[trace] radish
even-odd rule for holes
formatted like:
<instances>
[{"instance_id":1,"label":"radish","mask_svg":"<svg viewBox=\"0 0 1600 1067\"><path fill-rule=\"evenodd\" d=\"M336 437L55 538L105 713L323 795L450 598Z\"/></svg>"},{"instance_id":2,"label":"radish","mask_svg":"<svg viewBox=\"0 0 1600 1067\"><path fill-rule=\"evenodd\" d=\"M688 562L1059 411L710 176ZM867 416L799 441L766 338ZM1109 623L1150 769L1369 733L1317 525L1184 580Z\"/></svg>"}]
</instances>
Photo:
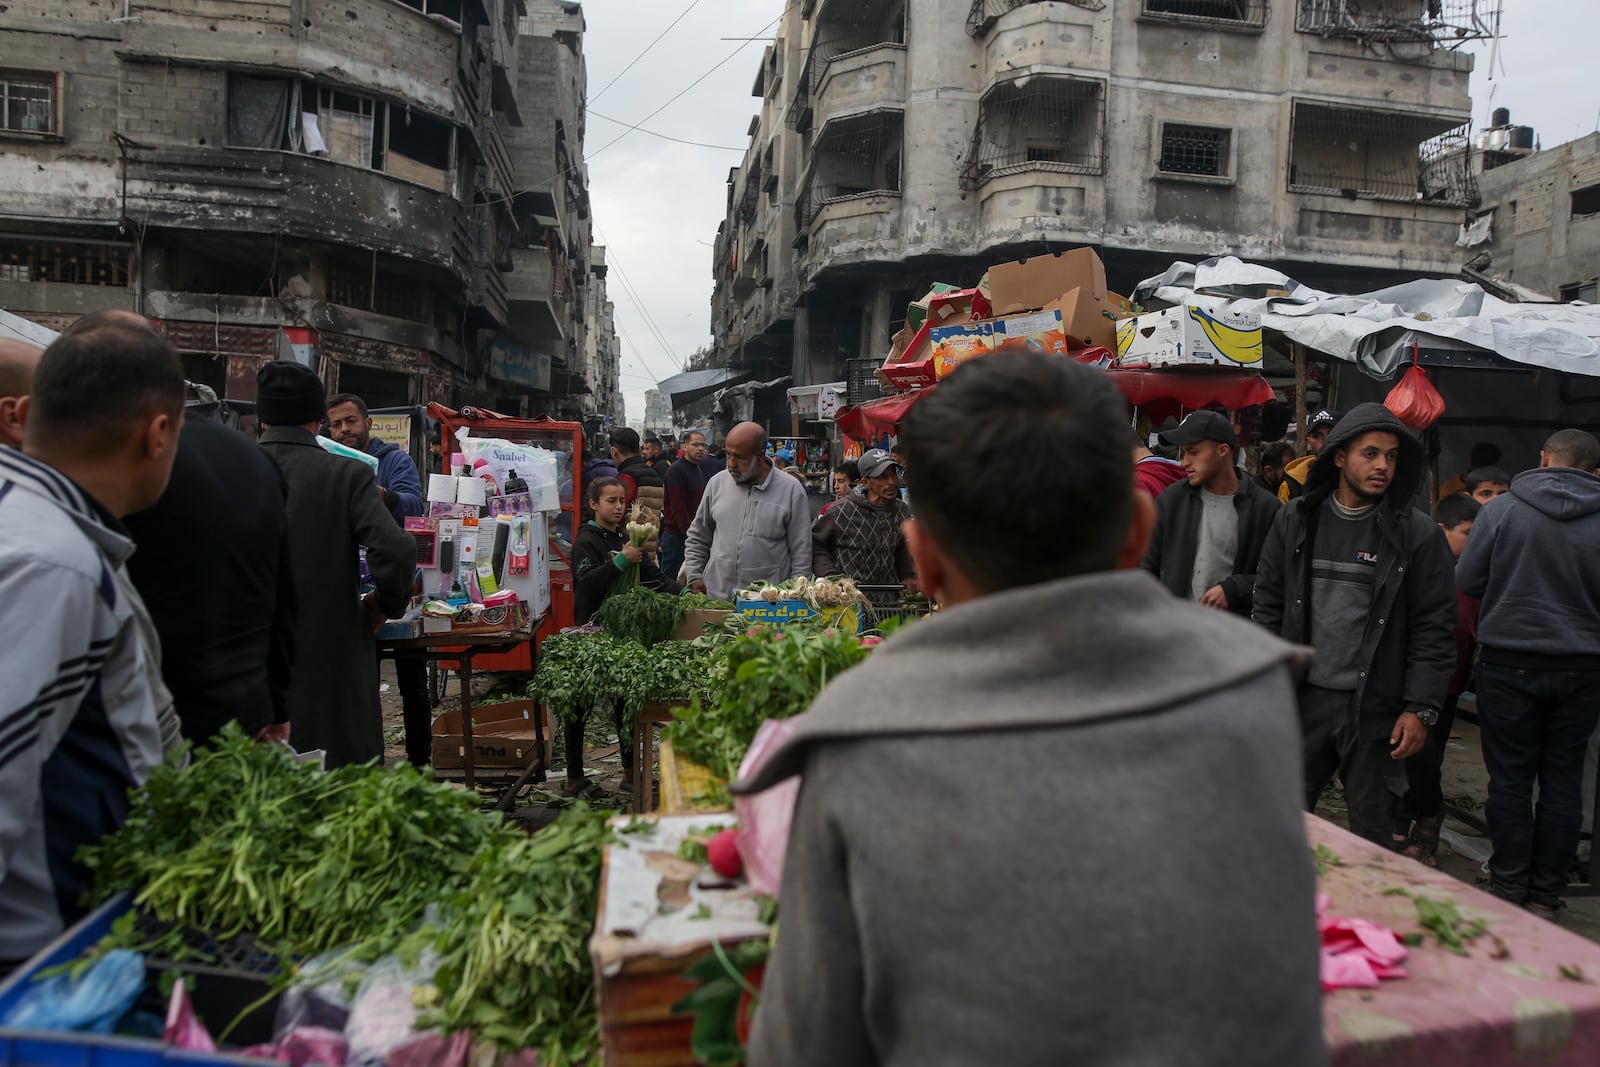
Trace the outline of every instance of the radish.
<instances>
[{"instance_id":1,"label":"radish","mask_svg":"<svg viewBox=\"0 0 1600 1067\"><path fill-rule=\"evenodd\" d=\"M716 873L726 878L737 878L742 874L743 864L737 846L737 829L729 828L719 832L707 842L706 847L709 864Z\"/></svg>"}]
</instances>

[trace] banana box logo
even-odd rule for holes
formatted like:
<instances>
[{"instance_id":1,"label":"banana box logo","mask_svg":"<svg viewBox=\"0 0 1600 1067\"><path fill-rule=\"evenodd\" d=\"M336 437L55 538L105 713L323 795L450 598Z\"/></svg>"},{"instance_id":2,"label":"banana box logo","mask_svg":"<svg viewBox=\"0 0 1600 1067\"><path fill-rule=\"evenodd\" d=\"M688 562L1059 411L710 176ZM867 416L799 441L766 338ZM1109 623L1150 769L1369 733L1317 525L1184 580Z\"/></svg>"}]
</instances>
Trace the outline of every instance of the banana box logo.
<instances>
[{"instance_id":1,"label":"banana box logo","mask_svg":"<svg viewBox=\"0 0 1600 1067\"><path fill-rule=\"evenodd\" d=\"M1191 350L1196 357L1202 356L1202 337L1214 350L1218 362L1252 366L1260 363L1263 357L1262 337L1258 317L1251 315L1235 315L1225 313L1221 316L1214 316L1203 308L1195 305L1189 305L1186 310L1190 322L1200 330L1200 336L1191 336Z\"/></svg>"}]
</instances>

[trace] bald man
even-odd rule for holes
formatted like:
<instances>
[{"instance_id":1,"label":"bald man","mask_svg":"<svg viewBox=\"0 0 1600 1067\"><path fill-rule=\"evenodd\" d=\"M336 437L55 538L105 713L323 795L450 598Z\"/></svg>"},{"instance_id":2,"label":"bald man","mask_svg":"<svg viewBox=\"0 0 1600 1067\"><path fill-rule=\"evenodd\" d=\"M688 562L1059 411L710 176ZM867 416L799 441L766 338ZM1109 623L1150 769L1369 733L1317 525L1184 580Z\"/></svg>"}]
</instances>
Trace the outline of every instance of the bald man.
<instances>
[{"instance_id":1,"label":"bald man","mask_svg":"<svg viewBox=\"0 0 1600 1067\"><path fill-rule=\"evenodd\" d=\"M767 432L758 423L746 422L735 426L725 438L726 468L710 478L685 540L685 570L690 587L719 599L731 599L734 592L758 580L780 583L791 577L809 573L812 559L811 523L805 488L797 479L783 474L767 459Z\"/></svg>"},{"instance_id":2,"label":"bald man","mask_svg":"<svg viewBox=\"0 0 1600 1067\"><path fill-rule=\"evenodd\" d=\"M31 392L34 373L43 352L37 345L4 337L0 342L0 445L12 448L21 448L23 438L23 426L18 403Z\"/></svg>"}]
</instances>

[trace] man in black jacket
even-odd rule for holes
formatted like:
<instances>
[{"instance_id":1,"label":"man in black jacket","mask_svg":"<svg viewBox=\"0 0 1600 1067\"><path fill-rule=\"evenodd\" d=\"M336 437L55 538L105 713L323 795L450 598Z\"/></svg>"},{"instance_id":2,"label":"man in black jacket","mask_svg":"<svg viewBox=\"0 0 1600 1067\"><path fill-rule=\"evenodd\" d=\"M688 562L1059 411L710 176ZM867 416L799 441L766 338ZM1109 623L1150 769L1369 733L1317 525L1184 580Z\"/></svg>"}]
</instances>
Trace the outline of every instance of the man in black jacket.
<instances>
[{"instance_id":1,"label":"man in black jacket","mask_svg":"<svg viewBox=\"0 0 1600 1067\"><path fill-rule=\"evenodd\" d=\"M1381 404L1367 403L1353 408L1334 428L1306 480L1305 494L1289 502L1280 512L1261 554L1253 611L1254 621L1289 640L1311 645L1316 655L1300 691L1308 811L1337 771L1345 789L1351 830L1391 849L1395 796L1405 790L1404 760L1420 750L1443 705L1455 665L1456 598L1453 561L1442 531L1427 515L1408 506L1425 472L1421 442Z\"/></svg>"},{"instance_id":2,"label":"man in black jacket","mask_svg":"<svg viewBox=\"0 0 1600 1067\"><path fill-rule=\"evenodd\" d=\"M1157 525L1142 566L1178 597L1246 616L1250 614L1259 555L1280 505L1251 478L1241 476L1236 466L1237 439L1230 421L1217 411L1203 410L1190 413L1177 428L1160 435L1163 444L1180 446L1187 480L1170 485L1157 500Z\"/></svg>"},{"instance_id":3,"label":"man in black jacket","mask_svg":"<svg viewBox=\"0 0 1600 1067\"><path fill-rule=\"evenodd\" d=\"M191 414L185 421L168 487L154 507L124 520L138 548L128 563L128 571L146 604L163 645L162 673L173 695L184 738L200 743L211 739L230 721L263 740L290 740L287 698L294 653L295 591L290 569L287 488L282 474L261 446L237 430ZM203 539L204 551L196 551L196 537Z\"/></svg>"}]
</instances>

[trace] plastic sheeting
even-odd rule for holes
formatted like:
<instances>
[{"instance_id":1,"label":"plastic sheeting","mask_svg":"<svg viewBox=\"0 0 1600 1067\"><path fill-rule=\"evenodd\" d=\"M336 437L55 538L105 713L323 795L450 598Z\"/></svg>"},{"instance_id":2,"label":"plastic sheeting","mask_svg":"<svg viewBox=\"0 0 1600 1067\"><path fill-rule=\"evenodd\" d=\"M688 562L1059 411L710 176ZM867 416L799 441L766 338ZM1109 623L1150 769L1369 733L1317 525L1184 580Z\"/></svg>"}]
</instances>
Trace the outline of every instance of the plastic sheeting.
<instances>
[{"instance_id":1,"label":"plastic sheeting","mask_svg":"<svg viewBox=\"0 0 1600 1067\"><path fill-rule=\"evenodd\" d=\"M1227 310L1260 314L1263 327L1320 353L1356 364L1371 377L1387 381L1409 360L1412 343L1421 343L1426 363L1429 350L1488 353L1518 364L1600 377L1600 305L1511 303L1493 296L1474 283L1445 279L1421 279L1364 294L1344 295L1314 290L1271 268L1223 256L1195 264L1176 262L1165 273L1141 282L1135 293L1135 302L1192 303L1214 311Z\"/></svg>"}]
</instances>

